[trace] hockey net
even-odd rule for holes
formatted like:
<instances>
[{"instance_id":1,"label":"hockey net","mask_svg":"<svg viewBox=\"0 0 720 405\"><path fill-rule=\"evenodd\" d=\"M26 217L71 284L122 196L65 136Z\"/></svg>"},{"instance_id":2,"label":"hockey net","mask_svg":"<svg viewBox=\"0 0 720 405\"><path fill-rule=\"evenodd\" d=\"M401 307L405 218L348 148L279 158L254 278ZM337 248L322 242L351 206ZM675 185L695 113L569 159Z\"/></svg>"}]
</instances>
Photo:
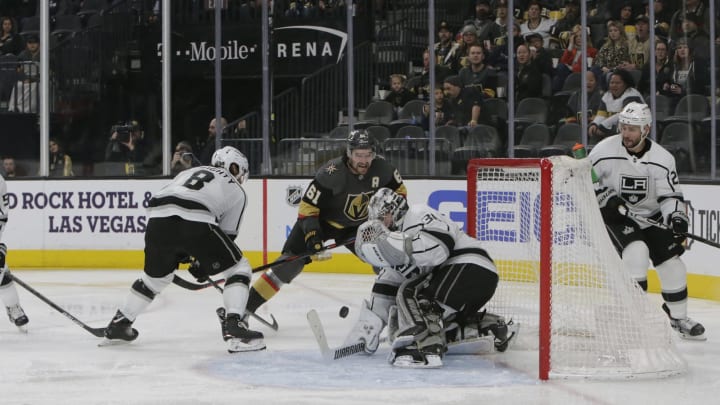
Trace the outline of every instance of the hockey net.
<instances>
[{"instance_id":1,"label":"hockey net","mask_svg":"<svg viewBox=\"0 0 720 405\"><path fill-rule=\"evenodd\" d=\"M595 198L588 159L578 160L562 156L545 159L473 159L468 166L468 233L482 241L498 267L501 279L495 295L488 305L488 310L520 323L521 329L515 348L539 350L539 375L542 380L551 377L621 378L660 377L683 373L687 365L674 346L668 320L658 304L653 302L623 270L621 260L608 235Z\"/></svg>"}]
</instances>

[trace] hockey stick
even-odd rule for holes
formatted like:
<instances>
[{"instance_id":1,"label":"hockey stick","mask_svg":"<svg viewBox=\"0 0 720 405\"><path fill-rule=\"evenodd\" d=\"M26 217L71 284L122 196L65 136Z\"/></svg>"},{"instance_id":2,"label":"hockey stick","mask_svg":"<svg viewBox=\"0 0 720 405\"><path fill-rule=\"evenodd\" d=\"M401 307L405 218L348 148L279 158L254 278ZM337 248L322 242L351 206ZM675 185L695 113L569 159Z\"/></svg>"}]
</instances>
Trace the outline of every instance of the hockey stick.
<instances>
[{"instance_id":1,"label":"hockey stick","mask_svg":"<svg viewBox=\"0 0 720 405\"><path fill-rule=\"evenodd\" d=\"M649 225L657 227L662 229L671 231L675 233L708 245L716 248L720 248L720 243L715 242L700 236L696 235L686 232L677 232L673 231L670 227L660 222L639 216L627 210L623 213L620 209L621 214L623 214L639 222L645 223Z\"/></svg>"},{"instance_id":2,"label":"hockey stick","mask_svg":"<svg viewBox=\"0 0 720 405\"><path fill-rule=\"evenodd\" d=\"M338 247L345 246L349 244L354 243L356 237L352 237L342 242L338 243L334 243L324 246L322 250L317 252L308 252L298 255L290 256L283 259L277 260L273 262L258 266L252 269L252 274L266 269L271 267L290 262L297 260L306 258L317 254L320 252L330 250Z\"/></svg>"},{"instance_id":3,"label":"hockey stick","mask_svg":"<svg viewBox=\"0 0 720 405\"><path fill-rule=\"evenodd\" d=\"M213 287L213 283L207 282L208 283L199 284L186 280L176 275L174 275L172 282L178 286L189 290L194 291L201 290L209 287ZM220 284L224 283L225 281L224 279L220 279L215 281L215 283Z\"/></svg>"},{"instance_id":4,"label":"hockey stick","mask_svg":"<svg viewBox=\"0 0 720 405\"><path fill-rule=\"evenodd\" d=\"M216 281L209 277L207 277L209 283L203 284L196 284L186 280L174 274L173 283L183 288L191 290L199 290L211 286L218 290L221 293L223 293L223 288L219 286L219 282L224 282L225 280ZM279 330L279 326L273 315L271 314L272 323L268 321L251 311L246 311L247 314L262 324L275 331Z\"/></svg>"},{"instance_id":5,"label":"hockey stick","mask_svg":"<svg viewBox=\"0 0 720 405\"><path fill-rule=\"evenodd\" d=\"M354 355L355 354L365 352L365 342L360 342L348 345L344 345L331 349L329 346L322 323L316 310L312 309L307 314L307 319L323 358L328 361L332 360L336 360ZM386 337L380 338L380 343L387 341Z\"/></svg>"},{"instance_id":6,"label":"hockey stick","mask_svg":"<svg viewBox=\"0 0 720 405\"><path fill-rule=\"evenodd\" d=\"M6 272L6 275L10 277L21 286L54 309L56 310L76 324L84 329L96 337L104 337L105 328L93 328L84 323L61 307L50 300L30 286L21 280L14 274Z\"/></svg>"}]
</instances>

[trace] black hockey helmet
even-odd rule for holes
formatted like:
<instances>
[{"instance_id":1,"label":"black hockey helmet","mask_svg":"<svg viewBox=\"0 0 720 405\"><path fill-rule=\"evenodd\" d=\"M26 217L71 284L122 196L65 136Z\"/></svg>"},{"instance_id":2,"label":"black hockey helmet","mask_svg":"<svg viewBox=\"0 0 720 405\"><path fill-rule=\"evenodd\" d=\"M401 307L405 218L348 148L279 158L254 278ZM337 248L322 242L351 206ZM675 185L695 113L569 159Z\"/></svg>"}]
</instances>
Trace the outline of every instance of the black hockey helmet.
<instances>
[{"instance_id":1,"label":"black hockey helmet","mask_svg":"<svg viewBox=\"0 0 720 405\"><path fill-rule=\"evenodd\" d=\"M361 129L352 131L348 134L347 143L347 153L349 157L352 151L356 149L369 149L373 152L377 151L374 139L370 136L366 130Z\"/></svg>"}]
</instances>

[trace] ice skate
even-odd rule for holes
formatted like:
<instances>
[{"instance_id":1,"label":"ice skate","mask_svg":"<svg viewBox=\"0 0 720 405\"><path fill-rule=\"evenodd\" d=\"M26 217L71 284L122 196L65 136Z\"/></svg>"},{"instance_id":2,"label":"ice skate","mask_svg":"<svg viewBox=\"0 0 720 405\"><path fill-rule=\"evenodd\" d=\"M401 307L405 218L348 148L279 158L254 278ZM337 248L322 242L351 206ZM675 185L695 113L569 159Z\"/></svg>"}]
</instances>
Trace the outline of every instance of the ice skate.
<instances>
[{"instance_id":1,"label":"ice skate","mask_svg":"<svg viewBox=\"0 0 720 405\"><path fill-rule=\"evenodd\" d=\"M262 333L248 329L247 321L246 317L240 317L240 315L231 313L226 316L222 324L223 339L228 342L228 352L232 353L262 350L267 348L263 340L264 336Z\"/></svg>"},{"instance_id":2,"label":"ice skate","mask_svg":"<svg viewBox=\"0 0 720 405\"><path fill-rule=\"evenodd\" d=\"M389 361L394 367L405 368L439 368L443 366L442 358L443 346L441 345L431 345L419 350L415 344L407 347L395 350L390 353Z\"/></svg>"},{"instance_id":3,"label":"ice skate","mask_svg":"<svg viewBox=\"0 0 720 405\"><path fill-rule=\"evenodd\" d=\"M103 346L128 343L136 339L139 334L137 330L132 327L132 322L124 316L119 309L105 330L105 341L98 345Z\"/></svg>"},{"instance_id":4,"label":"ice skate","mask_svg":"<svg viewBox=\"0 0 720 405\"><path fill-rule=\"evenodd\" d=\"M21 306L18 303L17 305L6 307L7 313L9 319L19 330L23 332L27 332L27 328L26 325L28 324L29 320Z\"/></svg>"},{"instance_id":5,"label":"ice skate","mask_svg":"<svg viewBox=\"0 0 720 405\"><path fill-rule=\"evenodd\" d=\"M704 334L705 330L704 326L688 317L684 319L677 319L672 317L666 304L663 304L662 308L669 317L671 326L682 338L689 340L705 341L707 338Z\"/></svg>"}]
</instances>

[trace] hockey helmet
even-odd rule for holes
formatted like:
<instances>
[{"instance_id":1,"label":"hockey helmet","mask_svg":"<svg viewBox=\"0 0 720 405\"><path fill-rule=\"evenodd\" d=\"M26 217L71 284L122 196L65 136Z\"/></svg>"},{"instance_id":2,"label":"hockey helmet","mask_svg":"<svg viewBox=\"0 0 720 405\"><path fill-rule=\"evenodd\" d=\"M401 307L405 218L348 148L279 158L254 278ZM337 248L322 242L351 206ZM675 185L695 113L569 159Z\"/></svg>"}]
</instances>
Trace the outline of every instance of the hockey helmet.
<instances>
[{"instance_id":1,"label":"hockey helmet","mask_svg":"<svg viewBox=\"0 0 720 405\"><path fill-rule=\"evenodd\" d=\"M398 228L409 208L405 197L388 188L380 188L369 201L368 208L369 214L367 219L384 221L388 213L391 217L392 223L387 225L389 229L394 230Z\"/></svg>"},{"instance_id":2,"label":"hockey helmet","mask_svg":"<svg viewBox=\"0 0 720 405\"><path fill-rule=\"evenodd\" d=\"M619 123L628 125L639 126L642 132L642 137L645 138L648 134L650 130L645 128L651 125L652 119L651 111L648 105L637 102L629 102L619 114Z\"/></svg>"},{"instance_id":3,"label":"hockey helmet","mask_svg":"<svg viewBox=\"0 0 720 405\"><path fill-rule=\"evenodd\" d=\"M376 149L374 139L370 137L370 136L366 130L360 129L362 130L355 130L351 131L348 135L347 142L347 154L350 158L352 150L359 149L370 149L374 153Z\"/></svg>"},{"instance_id":4,"label":"hockey helmet","mask_svg":"<svg viewBox=\"0 0 720 405\"><path fill-rule=\"evenodd\" d=\"M248 161L244 154L232 146L226 146L214 152L211 159L211 165L217 167L222 167L229 171L241 184L247 181L249 177L249 166ZM237 173L235 174L231 168L233 164L237 166Z\"/></svg>"}]
</instances>

